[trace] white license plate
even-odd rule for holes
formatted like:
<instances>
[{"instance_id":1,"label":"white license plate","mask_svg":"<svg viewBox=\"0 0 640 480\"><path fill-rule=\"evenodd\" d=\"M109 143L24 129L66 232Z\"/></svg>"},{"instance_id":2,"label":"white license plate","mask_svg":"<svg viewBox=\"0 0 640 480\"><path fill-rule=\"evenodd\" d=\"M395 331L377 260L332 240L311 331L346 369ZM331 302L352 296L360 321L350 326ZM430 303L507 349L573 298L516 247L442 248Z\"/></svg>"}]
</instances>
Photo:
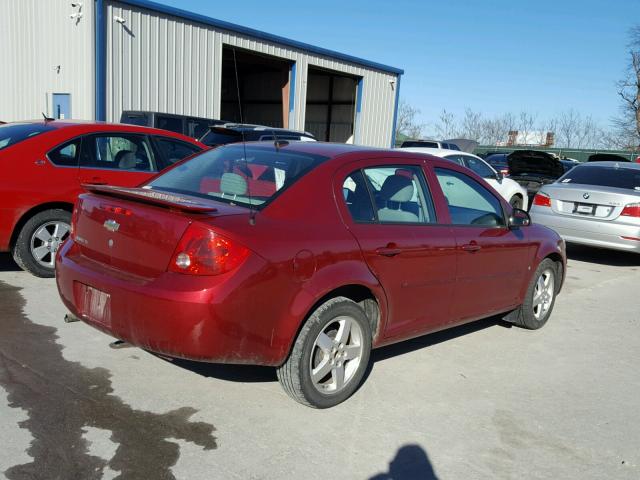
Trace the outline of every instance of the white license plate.
<instances>
[{"instance_id":1,"label":"white license plate","mask_svg":"<svg viewBox=\"0 0 640 480\"><path fill-rule=\"evenodd\" d=\"M82 314L88 318L88 319L101 324L107 327L111 327L110 295L107 293L87 285L83 285L82 292Z\"/></svg>"},{"instance_id":2,"label":"white license plate","mask_svg":"<svg viewBox=\"0 0 640 480\"><path fill-rule=\"evenodd\" d=\"M578 205L576 209L577 214L578 213L585 214L593 214L593 206L589 205Z\"/></svg>"}]
</instances>

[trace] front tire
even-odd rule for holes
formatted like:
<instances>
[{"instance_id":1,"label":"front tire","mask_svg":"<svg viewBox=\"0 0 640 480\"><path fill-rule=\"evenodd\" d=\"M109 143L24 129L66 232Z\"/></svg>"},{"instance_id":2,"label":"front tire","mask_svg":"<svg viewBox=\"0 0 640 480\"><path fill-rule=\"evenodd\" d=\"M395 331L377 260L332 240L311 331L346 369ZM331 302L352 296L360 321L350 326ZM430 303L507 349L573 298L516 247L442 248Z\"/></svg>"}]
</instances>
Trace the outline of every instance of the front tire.
<instances>
[{"instance_id":1,"label":"front tire","mask_svg":"<svg viewBox=\"0 0 640 480\"><path fill-rule=\"evenodd\" d=\"M532 279L525 296L525 300L521 306L509 314L505 319L520 327L533 330L538 329L545 325L550 316L554 306L557 292L560 284L559 273L559 267L557 263L548 258L540 263Z\"/></svg>"},{"instance_id":2,"label":"front tire","mask_svg":"<svg viewBox=\"0 0 640 480\"><path fill-rule=\"evenodd\" d=\"M55 255L61 244L70 235L71 213L61 209L51 209L39 213L30 218L21 229L12 252L15 262L23 269L39 277L50 278L55 276Z\"/></svg>"},{"instance_id":3,"label":"front tire","mask_svg":"<svg viewBox=\"0 0 640 480\"><path fill-rule=\"evenodd\" d=\"M313 408L327 408L337 405L351 396L358 388L362 380L369 362L372 340L370 323L364 311L354 302L344 297L336 297L326 302L316 309L305 323L297 338L287 361L277 369L277 375L282 387L294 400Z\"/></svg>"}]
</instances>

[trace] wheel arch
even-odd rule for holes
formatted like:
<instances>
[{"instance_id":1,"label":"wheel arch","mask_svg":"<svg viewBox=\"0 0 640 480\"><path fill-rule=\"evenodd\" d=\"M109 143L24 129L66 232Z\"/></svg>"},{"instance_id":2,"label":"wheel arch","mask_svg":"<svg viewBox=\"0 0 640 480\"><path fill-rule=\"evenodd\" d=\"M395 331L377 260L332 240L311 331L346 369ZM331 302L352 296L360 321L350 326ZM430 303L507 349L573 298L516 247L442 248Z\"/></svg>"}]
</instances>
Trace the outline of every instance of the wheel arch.
<instances>
[{"instance_id":1,"label":"wheel arch","mask_svg":"<svg viewBox=\"0 0 640 480\"><path fill-rule=\"evenodd\" d=\"M10 239L9 246L11 252L15 246L16 241L19 234L26 222L35 215L44 211L59 209L72 213L74 204L69 202L60 201L58 202L48 202L35 206L23 213L14 226L12 232Z\"/></svg>"}]
</instances>

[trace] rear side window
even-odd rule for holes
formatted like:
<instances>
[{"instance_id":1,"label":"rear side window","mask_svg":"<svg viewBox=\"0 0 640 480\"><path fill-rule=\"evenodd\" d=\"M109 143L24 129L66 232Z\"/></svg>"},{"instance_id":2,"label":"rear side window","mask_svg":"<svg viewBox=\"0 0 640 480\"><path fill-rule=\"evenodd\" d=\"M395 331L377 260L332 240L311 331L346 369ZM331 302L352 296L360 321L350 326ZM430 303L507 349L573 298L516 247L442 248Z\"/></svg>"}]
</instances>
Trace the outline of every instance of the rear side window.
<instances>
[{"instance_id":1,"label":"rear side window","mask_svg":"<svg viewBox=\"0 0 640 480\"><path fill-rule=\"evenodd\" d=\"M0 126L0 150L9 147L27 139L31 138L45 132L53 130L53 128L45 123L38 123L34 124L28 123L21 124L8 124Z\"/></svg>"},{"instance_id":2,"label":"rear side window","mask_svg":"<svg viewBox=\"0 0 640 480\"><path fill-rule=\"evenodd\" d=\"M383 166L364 169L364 173L369 189L374 200L377 220L381 223L432 223L436 222L435 210L423 176L422 170L418 167L412 166Z\"/></svg>"},{"instance_id":3,"label":"rear side window","mask_svg":"<svg viewBox=\"0 0 640 480\"><path fill-rule=\"evenodd\" d=\"M205 120L194 118L188 118L186 121L187 130L186 135L192 138L197 139L204 135L207 132L210 122Z\"/></svg>"},{"instance_id":4,"label":"rear side window","mask_svg":"<svg viewBox=\"0 0 640 480\"><path fill-rule=\"evenodd\" d=\"M457 225L500 226L505 225L501 202L485 188L470 177L458 172L436 167L435 172L447 203L452 224Z\"/></svg>"},{"instance_id":5,"label":"rear side window","mask_svg":"<svg viewBox=\"0 0 640 480\"><path fill-rule=\"evenodd\" d=\"M183 133L183 122L182 118L179 118L161 115L156 115L155 120L155 127L161 129L175 132L176 133Z\"/></svg>"},{"instance_id":6,"label":"rear side window","mask_svg":"<svg viewBox=\"0 0 640 480\"><path fill-rule=\"evenodd\" d=\"M363 223L374 222L376 219L367 185L363 175L361 171L356 171L347 177L343 184L343 197L352 218L355 222Z\"/></svg>"},{"instance_id":7,"label":"rear side window","mask_svg":"<svg viewBox=\"0 0 640 480\"><path fill-rule=\"evenodd\" d=\"M193 145L181 141L160 137L156 137L156 141L158 148L168 163L172 164L184 158L200 151L201 149Z\"/></svg>"},{"instance_id":8,"label":"rear side window","mask_svg":"<svg viewBox=\"0 0 640 480\"><path fill-rule=\"evenodd\" d=\"M157 170L152 150L147 137L140 135L116 134L112 135L101 135L88 137L83 141L83 145L80 163L81 167L108 169L113 169L148 172Z\"/></svg>"},{"instance_id":9,"label":"rear side window","mask_svg":"<svg viewBox=\"0 0 640 480\"><path fill-rule=\"evenodd\" d=\"M625 168L615 167L612 163L612 166L594 166L584 165L576 166L564 175L558 182L563 183L604 186L609 187L640 191L640 169Z\"/></svg>"},{"instance_id":10,"label":"rear side window","mask_svg":"<svg viewBox=\"0 0 640 480\"><path fill-rule=\"evenodd\" d=\"M266 204L282 191L297 181L327 157L316 155L278 150L274 147L258 147L246 144L244 145L230 145L207 151L179 165L153 180L148 186L156 190L193 195L217 200L232 204L261 206Z\"/></svg>"},{"instance_id":11,"label":"rear side window","mask_svg":"<svg viewBox=\"0 0 640 480\"><path fill-rule=\"evenodd\" d=\"M74 167L78 166L78 161L81 142L80 137L64 144L52 150L47 155L51 162L59 166L70 166Z\"/></svg>"}]
</instances>

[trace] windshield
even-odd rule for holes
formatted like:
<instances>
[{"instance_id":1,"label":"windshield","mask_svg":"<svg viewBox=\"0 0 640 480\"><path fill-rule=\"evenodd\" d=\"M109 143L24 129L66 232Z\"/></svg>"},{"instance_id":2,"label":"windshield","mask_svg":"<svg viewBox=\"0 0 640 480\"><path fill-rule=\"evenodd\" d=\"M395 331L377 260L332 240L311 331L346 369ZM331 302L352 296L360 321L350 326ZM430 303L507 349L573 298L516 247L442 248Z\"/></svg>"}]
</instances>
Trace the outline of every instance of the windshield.
<instances>
[{"instance_id":1,"label":"windshield","mask_svg":"<svg viewBox=\"0 0 640 480\"><path fill-rule=\"evenodd\" d=\"M271 199L327 158L322 156L278 150L273 146L262 146L234 144L207 151L189 160L161 175L147 185L153 189L170 192L187 194L207 198L213 197L217 200L232 204L262 206L268 203Z\"/></svg>"},{"instance_id":2,"label":"windshield","mask_svg":"<svg viewBox=\"0 0 640 480\"><path fill-rule=\"evenodd\" d=\"M581 165L575 167L565 174L558 182L564 184L569 183L574 184L593 185L618 188L633 190L640 193L640 169L624 168L617 168L614 166L595 166Z\"/></svg>"},{"instance_id":3,"label":"windshield","mask_svg":"<svg viewBox=\"0 0 640 480\"><path fill-rule=\"evenodd\" d=\"M0 150L47 131L53 130L55 128L43 123L38 123L34 124L30 123L18 124L15 123L11 124L0 125Z\"/></svg>"}]
</instances>

